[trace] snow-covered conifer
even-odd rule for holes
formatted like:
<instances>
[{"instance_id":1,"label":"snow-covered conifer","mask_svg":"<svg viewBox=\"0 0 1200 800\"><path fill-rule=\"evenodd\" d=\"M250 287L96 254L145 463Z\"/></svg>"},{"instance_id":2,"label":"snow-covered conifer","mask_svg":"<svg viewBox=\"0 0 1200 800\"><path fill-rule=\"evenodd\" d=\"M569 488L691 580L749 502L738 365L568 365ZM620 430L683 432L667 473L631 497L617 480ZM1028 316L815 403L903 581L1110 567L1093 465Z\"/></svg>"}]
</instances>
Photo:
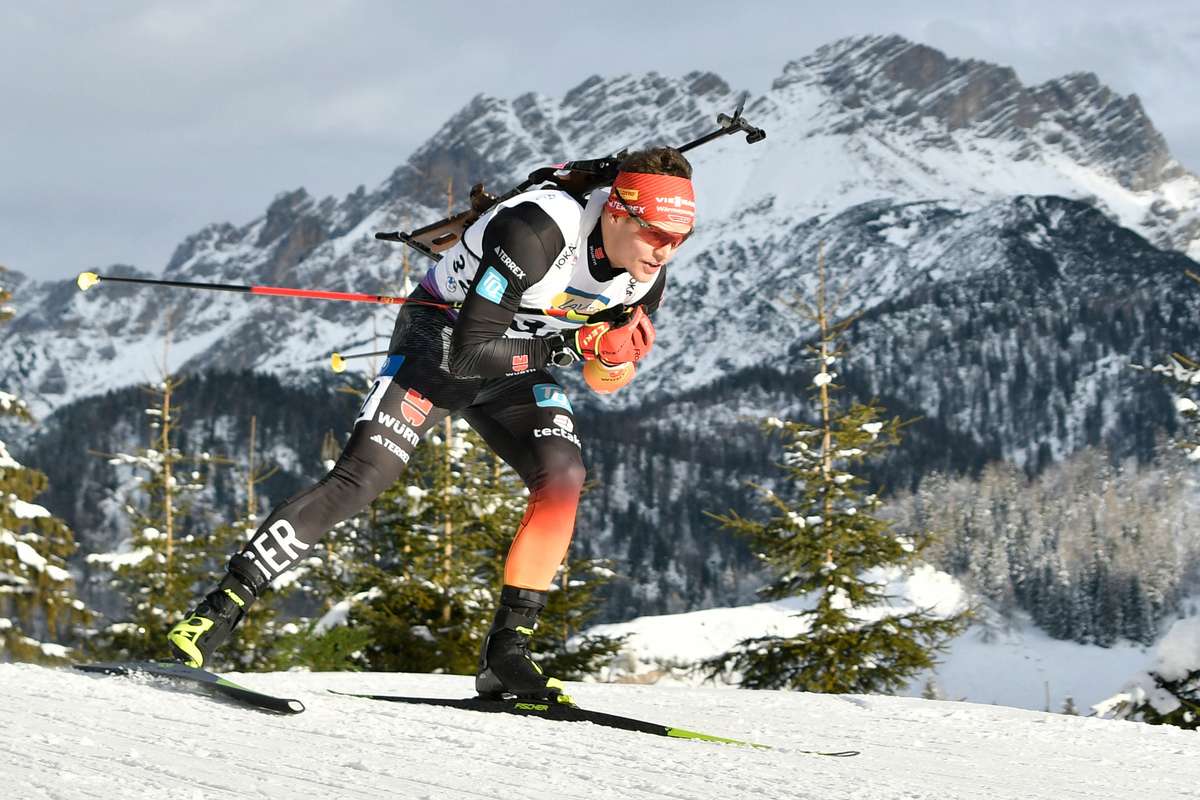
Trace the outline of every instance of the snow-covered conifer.
<instances>
[{"instance_id":1,"label":"snow-covered conifer","mask_svg":"<svg viewBox=\"0 0 1200 800\"><path fill-rule=\"evenodd\" d=\"M505 556L524 513L528 493L516 473L494 454L463 419L450 419L427 433L399 480L361 514L337 526L298 569L306 571L303 589L323 599L325 613L321 620L298 626L296 634L283 642L280 665L332 669L350 666L392 671L473 673L498 600ZM595 592L611 575L599 561L581 560L559 575L534 641L534 657L556 676L574 678L595 672L620 644L610 637L575 637L597 608Z\"/></svg>"},{"instance_id":2,"label":"snow-covered conifer","mask_svg":"<svg viewBox=\"0 0 1200 800\"><path fill-rule=\"evenodd\" d=\"M1167 724L1191 730L1200 729L1200 617L1190 617L1175 622L1157 646L1154 667L1133 677L1121 691L1093 707L1098 715L1112 718L1136 720L1153 724Z\"/></svg>"},{"instance_id":3,"label":"snow-covered conifer","mask_svg":"<svg viewBox=\"0 0 1200 800\"><path fill-rule=\"evenodd\" d=\"M204 492L211 472L224 460L206 452L185 455L174 442L181 415L177 392L183 380L168 374L146 389L153 401L146 411L150 433L148 446L133 453L110 454L109 461L127 474L122 500L131 533L116 552L89 554L88 561L100 568L98 577L113 595L124 600L125 608L110 617L95 639L94 648L104 657L130 659L165 657L166 631L198 601L198 593L212 584L213 576L223 572L226 560L249 536L255 526L249 518L229 521L206 507ZM236 641L218 657L243 667L262 663L267 656L265 642L272 614L269 602L258 603Z\"/></svg>"},{"instance_id":4,"label":"snow-covered conifer","mask_svg":"<svg viewBox=\"0 0 1200 800\"><path fill-rule=\"evenodd\" d=\"M72 531L62 520L55 517L44 507L32 502L48 488L45 474L18 463L4 442L0 439L0 660L55 661L68 657L71 651L67 644L78 638L82 631L77 629L88 620L88 612L76 595L74 581L65 561L76 548ZM28 422L32 419L26 404L13 394L0 390L0 417L13 422ZM12 317L10 292L0 286L0 323Z\"/></svg>"},{"instance_id":5,"label":"snow-covered conifer","mask_svg":"<svg viewBox=\"0 0 1200 800\"><path fill-rule=\"evenodd\" d=\"M520 514L512 506L511 477L495 486L485 447L464 421L448 419L428 432L399 481L372 504L365 527L371 559L359 568L359 582L375 591L351 610L351 623L372 629L371 641L364 651L367 662L373 669L421 672L473 673L499 586L493 586L491 561L503 553L499 528L488 521Z\"/></svg>"},{"instance_id":6,"label":"snow-covered conifer","mask_svg":"<svg viewBox=\"0 0 1200 800\"><path fill-rule=\"evenodd\" d=\"M1134 678L1121 692L1094 707L1100 715L1138 720L1154 724L1168 724L1192 730L1200 728L1200 618L1191 617L1175 622L1157 646L1155 666ZM1170 364L1154 365L1153 370L1168 381L1176 395L1175 407L1185 423L1185 429L1178 443L1185 450L1190 461L1200 461L1200 404L1200 362L1176 352ZM1129 598L1125 605L1126 612L1140 616L1145 613L1135 604L1137 599ZM1199 283L1200 277L1189 271L1188 275Z\"/></svg>"},{"instance_id":7,"label":"snow-covered conifer","mask_svg":"<svg viewBox=\"0 0 1200 800\"><path fill-rule=\"evenodd\" d=\"M843 411L835 400L837 373L831 368L845 358L838 340L853 320L834 322L825 298L824 258L819 264L819 294L814 308L807 309L820 330L820 339L811 348L816 371L812 380L814 423L768 419L767 427L778 431L784 439L783 467L788 481L777 491L763 491L763 501L771 515L764 521L733 514L717 517L725 526L749 538L753 549L775 576L762 593L768 600L807 596L814 605L798 614L809 622L804 633L792 637L764 636L741 641L732 651L707 663L712 673L732 671L744 687L825 692L877 692L897 689L934 664L934 653L963 626L962 615L944 617L923 608L899 612L889 607L881 572L889 567L914 565L928 541L923 535L898 535L879 515L881 501L854 470L861 463L879 457L899 440L900 420L884 418L878 404L856 404Z\"/></svg>"},{"instance_id":8,"label":"snow-covered conifer","mask_svg":"<svg viewBox=\"0 0 1200 800\"><path fill-rule=\"evenodd\" d=\"M978 477L930 475L913 495L898 498L888 508L898 530L937 530L943 535L929 550L929 560L962 580L1006 619L1013 620L1017 610L1027 611L1037 625L1053 637L1109 646L1123 639L1152 645L1160 633L1160 620L1178 608L1188 589L1188 564L1200 556L1200 537L1194 532L1195 491L1187 477L1186 457L1168 450L1158 464L1140 464L1133 460L1113 465L1110 453L1089 447L1053 465L1032 479L1014 464L996 463L986 466Z\"/></svg>"}]
</instances>

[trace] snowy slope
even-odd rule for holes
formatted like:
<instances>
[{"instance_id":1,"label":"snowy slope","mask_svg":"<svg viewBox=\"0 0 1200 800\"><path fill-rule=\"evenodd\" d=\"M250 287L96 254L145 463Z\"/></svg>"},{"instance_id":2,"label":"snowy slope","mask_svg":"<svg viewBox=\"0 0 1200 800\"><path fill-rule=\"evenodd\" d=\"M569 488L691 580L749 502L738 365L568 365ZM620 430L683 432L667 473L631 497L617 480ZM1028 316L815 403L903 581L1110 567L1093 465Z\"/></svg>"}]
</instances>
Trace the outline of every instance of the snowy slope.
<instances>
[{"instance_id":1,"label":"snowy slope","mask_svg":"<svg viewBox=\"0 0 1200 800\"><path fill-rule=\"evenodd\" d=\"M934 671L917 676L902 694L913 697L921 696L930 680L939 697L1035 710L1061 710L1069 696L1081 712L1119 692L1133 675L1153 664L1152 648L1124 642L1109 648L1053 639L1025 619L1008 625L973 625L950 642ZM678 614L641 617L627 622L595 626L590 633L629 637L620 657L604 676L608 679L668 686L710 685L694 665L705 659L721 655L742 639L764 635L796 635L803 629L794 616L801 605L791 600L731 608L716 608Z\"/></svg>"},{"instance_id":2,"label":"snowy slope","mask_svg":"<svg viewBox=\"0 0 1200 800\"><path fill-rule=\"evenodd\" d=\"M788 798L792 800L1111 800L1136 796L1145 800L1175 800L1200 796L1200 736L1183 730L951 702L886 697L675 689L592 684L570 687L579 701L594 708L747 738L773 745L770 751L663 738L572 724L424 708L406 708L325 694L327 688L454 697L469 694L471 681L465 677L388 674L256 674L239 678L254 688L300 698L309 709L296 717L276 717L179 691L28 665L0 665L0 773L6 798L236 798L604 798ZM814 748L861 749L857 759L825 759L795 752Z\"/></svg>"},{"instance_id":3,"label":"snowy slope","mask_svg":"<svg viewBox=\"0 0 1200 800\"><path fill-rule=\"evenodd\" d=\"M1061 710L1069 697L1082 710L1113 696L1133 675L1153 663L1152 648L1124 642L1108 648L1050 638L1021 614L1007 623L984 605L978 607L974 624L949 643L933 671L917 676L901 694L920 697L930 683L939 697L1037 710ZM725 653L743 639L772 635L788 637L803 634L808 623L796 614L813 606L812 597L790 599L729 608L713 608L679 614L640 617L626 622L594 626L589 633L627 638L621 654L602 677L607 680L689 686L712 685L697 664ZM859 610L868 619L925 608L945 617L966 609L969 595L959 581L947 574L922 564L908 573L893 568L875 576L886 584L891 606Z\"/></svg>"}]
</instances>

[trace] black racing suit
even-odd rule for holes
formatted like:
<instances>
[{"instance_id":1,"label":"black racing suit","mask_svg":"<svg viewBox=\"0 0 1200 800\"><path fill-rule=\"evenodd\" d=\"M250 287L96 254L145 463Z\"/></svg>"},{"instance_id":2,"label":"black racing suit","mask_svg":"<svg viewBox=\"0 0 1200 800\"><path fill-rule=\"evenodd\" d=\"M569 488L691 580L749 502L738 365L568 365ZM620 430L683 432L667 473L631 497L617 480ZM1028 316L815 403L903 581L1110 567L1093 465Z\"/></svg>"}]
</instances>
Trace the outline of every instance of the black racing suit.
<instances>
[{"instance_id":1,"label":"black racing suit","mask_svg":"<svg viewBox=\"0 0 1200 800\"><path fill-rule=\"evenodd\" d=\"M260 588L302 559L330 528L364 509L397 479L424 434L448 414L460 415L522 477L530 491L529 506L506 562L505 584L539 591L547 589L569 546L579 494L586 475L571 406L564 390L544 368L563 340L551 330L530 336L538 321L527 322L524 333L512 333L522 296L554 270L563 270L563 255L580 248L579 260L565 268L587 271L588 287L607 280L619 288L634 282L604 259L599 221L565 231L561 205L553 206L557 218L536 201L522 202L518 199L475 224L484 225L479 253L466 252L479 261L472 276L463 268L457 286L470 285L459 313L413 304L404 306L397 318L385 366L366 397L349 440L330 472L321 481L276 507L241 552L242 574L252 562L253 581ZM661 300L665 268L651 286L641 285L637 302L652 312ZM411 294L413 299L441 302L436 283L427 280Z\"/></svg>"}]
</instances>

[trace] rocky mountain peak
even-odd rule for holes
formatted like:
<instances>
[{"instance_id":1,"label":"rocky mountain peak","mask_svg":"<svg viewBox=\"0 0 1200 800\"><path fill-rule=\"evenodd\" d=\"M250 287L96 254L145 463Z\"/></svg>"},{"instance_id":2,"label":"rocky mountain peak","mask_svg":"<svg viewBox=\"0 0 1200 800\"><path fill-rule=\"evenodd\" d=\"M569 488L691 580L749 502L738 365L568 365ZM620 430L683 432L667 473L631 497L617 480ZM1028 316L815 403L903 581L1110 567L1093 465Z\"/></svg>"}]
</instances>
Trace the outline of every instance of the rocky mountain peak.
<instances>
[{"instance_id":1,"label":"rocky mountain peak","mask_svg":"<svg viewBox=\"0 0 1200 800\"><path fill-rule=\"evenodd\" d=\"M929 143L942 143L929 130L931 123L948 135L964 129L980 136L1017 142L1022 146L1017 157L1030 157L1046 147L1060 150L1081 163L1107 171L1134 192L1152 189L1183 174L1136 96L1122 97L1100 81L1094 73L1073 73L1030 88L1022 83L1012 68L977 60L952 58L933 48L895 35L846 38L822 47L809 56L789 63L772 88L780 90L797 83L819 87L829 98L840 133L875 124L925 132Z\"/></svg>"},{"instance_id":2,"label":"rocky mountain peak","mask_svg":"<svg viewBox=\"0 0 1200 800\"><path fill-rule=\"evenodd\" d=\"M314 201L302 186L294 191L279 193L267 209L266 223L261 229L256 243L258 247L264 247L273 241L294 225L299 217L312 208Z\"/></svg>"},{"instance_id":3,"label":"rocky mountain peak","mask_svg":"<svg viewBox=\"0 0 1200 800\"><path fill-rule=\"evenodd\" d=\"M1135 191L1151 190L1186 173L1172 157L1165 140L1153 124L1136 95L1121 96L1103 84L1093 72L1078 72L1048 81L1028 91L1039 118L1052 142L1057 136L1056 128L1071 136L1078 146L1078 156L1083 163L1106 164L1122 184Z\"/></svg>"},{"instance_id":4,"label":"rocky mountain peak","mask_svg":"<svg viewBox=\"0 0 1200 800\"><path fill-rule=\"evenodd\" d=\"M715 73L695 70L680 77L665 76L655 72L608 77L592 75L556 99L528 91L510 100L478 94L456 113L387 180L384 191L388 198L443 210L449 186L461 197L477 181L493 192L524 179L533 168L567 160L599 157L620 149L658 143L677 144L710 129L716 112L732 110L734 100L728 83Z\"/></svg>"},{"instance_id":5,"label":"rocky mountain peak","mask_svg":"<svg viewBox=\"0 0 1200 800\"><path fill-rule=\"evenodd\" d=\"M164 276L169 278L183 272L198 253L203 253L240 240L243 233L230 222L211 224L184 239L176 248L164 271Z\"/></svg>"}]
</instances>

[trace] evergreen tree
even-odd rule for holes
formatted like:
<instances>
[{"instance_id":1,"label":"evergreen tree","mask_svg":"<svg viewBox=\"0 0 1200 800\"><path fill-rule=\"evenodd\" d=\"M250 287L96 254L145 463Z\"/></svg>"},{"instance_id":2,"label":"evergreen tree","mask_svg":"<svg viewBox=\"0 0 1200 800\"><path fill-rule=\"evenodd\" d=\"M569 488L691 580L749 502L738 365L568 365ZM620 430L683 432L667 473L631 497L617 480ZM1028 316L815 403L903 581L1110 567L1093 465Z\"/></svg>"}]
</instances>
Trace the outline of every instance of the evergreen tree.
<instances>
[{"instance_id":1,"label":"evergreen tree","mask_svg":"<svg viewBox=\"0 0 1200 800\"><path fill-rule=\"evenodd\" d=\"M155 403L145 411L150 418L152 445L132 454L120 453L109 456L111 464L125 466L136 474L124 500L131 534L118 552L88 556L89 562L108 568L107 587L126 602L125 611L102 628L92 645L101 656L120 659L162 658L166 653L165 632L194 605L199 594L211 587L213 575L222 573L230 553L236 551L254 528L252 519L241 519L229 524L216 522L215 515L202 506L207 474L216 468L218 460L210 454L185 455L174 445L181 409L173 402L181 380L167 374L159 383L147 389ZM260 602L233 642L217 657L244 668L269 659L265 646L271 626L271 604Z\"/></svg>"},{"instance_id":2,"label":"evergreen tree","mask_svg":"<svg viewBox=\"0 0 1200 800\"><path fill-rule=\"evenodd\" d=\"M771 516L763 522L733 514L717 517L725 526L749 538L756 553L771 568L775 579L760 592L767 600L806 596L814 606L797 614L807 622L805 632L794 636L763 636L741 641L732 651L707 663L712 674L730 669L739 674L742 687L843 693L893 691L935 664L933 654L964 626L963 615L944 618L922 609L896 613L887 607L886 578L889 568L913 565L929 538L897 536L877 514L881 504L876 494L866 494L865 482L850 469L880 455L899 440L899 419L883 420L877 404L855 404L843 411L834 400L836 374L830 370L843 355L837 342L852 320L834 323L826 303L823 257L819 266L819 292L815 308L807 309L818 327L820 338L811 349L816 365L813 408L818 420L814 423L767 420L784 435L786 485L779 493L762 490Z\"/></svg>"},{"instance_id":3,"label":"evergreen tree","mask_svg":"<svg viewBox=\"0 0 1200 800\"><path fill-rule=\"evenodd\" d=\"M503 562L526 507L527 491L516 474L460 419L431 432L412 458L403 479L374 503L367 519L367 540L375 544L371 562L359 575L360 585L370 587L352 614L353 623L371 628L370 644L365 648L365 660L372 669L469 674L475 671L482 642L492 622L502 582ZM612 573L596 562L584 561L561 573L539 622L534 656L548 673L570 679L593 673L620 645L610 637L573 638L598 607L596 592Z\"/></svg>"},{"instance_id":4,"label":"evergreen tree","mask_svg":"<svg viewBox=\"0 0 1200 800\"><path fill-rule=\"evenodd\" d=\"M1121 694L1096 707L1102 716L1139 721L1155 725L1166 724L1190 730L1200 729L1200 666L1177 677L1167 677L1156 672L1146 673L1132 690Z\"/></svg>"},{"instance_id":5,"label":"evergreen tree","mask_svg":"<svg viewBox=\"0 0 1200 800\"><path fill-rule=\"evenodd\" d=\"M1096 712L1103 716L1138 720L1152 724L1167 724L1191 730L1200 729L1200 659L1196 655L1200 641L1200 618L1192 617L1176 621L1159 645L1159 668L1138 676L1126 690L1096 706ZM1167 379L1176 395L1175 406L1185 424L1184 432L1177 444L1187 452L1187 458L1193 462L1200 461L1200 408L1197 388L1200 384L1200 363L1180 353L1174 353L1172 363L1155 365L1152 370ZM1146 613L1137 597L1127 597L1125 607L1132 618L1131 629L1140 632L1144 630ZM1200 276L1188 270L1188 276L1200 283Z\"/></svg>"},{"instance_id":6,"label":"evergreen tree","mask_svg":"<svg viewBox=\"0 0 1200 800\"><path fill-rule=\"evenodd\" d=\"M1096 714L1103 717L1140 721L1152 724L1167 724L1191 730L1200 729L1200 617L1189 617L1175 622L1158 644L1154 668L1135 676L1122 691L1094 706Z\"/></svg>"},{"instance_id":7,"label":"evergreen tree","mask_svg":"<svg viewBox=\"0 0 1200 800\"><path fill-rule=\"evenodd\" d=\"M358 670L365 666L363 651L373 638L371 628L346 625L350 608L372 595L363 569L374 561L375 551L366 535L366 516L357 516L338 524L310 550L309 555L275 583L286 581L289 588L304 605L318 608L320 612L316 618L290 621L280 626L266 668L274 670L301 669L316 671ZM327 469L333 466L337 450L336 440L330 447L328 435L322 447Z\"/></svg>"},{"instance_id":8,"label":"evergreen tree","mask_svg":"<svg viewBox=\"0 0 1200 800\"><path fill-rule=\"evenodd\" d=\"M931 529L948 531L947 540L936 546L932 561L961 579L1000 612L1009 616L1010 606L1027 610L1037 624L1053 637L1109 646L1123 638L1149 644L1157 638L1159 620L1186 595L1200 551L1191 537L1194 493L1183 454L1167 449L1158 465L1112 464L1106 453L1090 448L1073 455L1030 481L1016 466L990 464L978 479L931 476L913 496L897 499L889 511L899 530ZM979 564L990 550L1005 556L995 564Z\"/></svg>"},{"instance_id":9,"label":"evergreen tree","mask_svg":"<svg viewBox=\"0 0 1200 800\"><path fill-rule=\"evenodd\" d=\"M1200 461L1200 384L1200 363L1190 357L1180 353L1173 353L1171 363L1154 365L1151 369L1166 381L1176 396L1175 405L1177 411L1184 422L1184 430L1178 442L1179 446L1187 450L1189 460ZM1199 277L1189 271L1190 276L1199 281Z\"/></svg>"},{"instance_id":10,"label":"evergreen tree","mask_svg":"<svg viewBox=\"0 0 1200 800\"><path fill-rule=\"evenodd\" d=\"M354 607L351 620L372 630L371 641L364 653L370 668L391 671L473 673L498 590L488 578L491 563L500 549L500 531L493 520L511 498L511 493L491 484L490 467L478 440L462 419L455 423L448 419L443 428L432 430L412 457L402 479L371 506L366 533L374 548L372 559L360 572L360 578L371 590L365 601Z\"/></svg>"},{"instance_id":11,"label":"evergreen tree","mask_svg":"<svg viewBox=\"0 0 1200 800\"><path fill-rule=\"evenodd\" d=\"M495 565L521 516L522 488L505 466L503 470L463 420L448 421L427 433L399 480L376 499L365 512L335 527L296 572L303 592L321 599L324 615L301 625L283 641L280 657L294 666L383 670L392 671L473 673L482 639L487 630L498 594Z\"/></svg>"},{"instance_id":12,"label":"evergreen tree","mask_svg":"<svg viewBox=\"0 0 1200 800\"><path fill-rule=\"evenodd\" d=\"M77 639L90 615L76 595L74 582L65 560L76 548L72 532L64 522L33 501L48 488L44 473L23 466L9 452L4 442L0 440L0 661L12 660L56 662L67 658L72 651L62 643ZM0 390L0 417L10 422L29 423L32 418L24 401L9 393ZM12 308L6 305L12 294L0 286L0 323L12 317Z\"/></svg>"},{"instance_id":13,"label":"evergreen tree","mask_svg":"<svg viewBox=\"0 0 1200 800\"><path fill-rule=\"evenodd\" d=\"M360 515L337 526L299 568L301 591L322 598L324 617L298 625L279 644L276 665L416 672L474 673L482 642L491 624L502 584L503 561L526 508L527 492L518 476L488 448L461 418L429 431L398 481ZM535 638L535 657L550 674L571 679L595 672L620 647L619 639L577 635L599 606L598 591L613 574L600 562L584 559L558 575Z\"/></svg>"}]
</instances>

